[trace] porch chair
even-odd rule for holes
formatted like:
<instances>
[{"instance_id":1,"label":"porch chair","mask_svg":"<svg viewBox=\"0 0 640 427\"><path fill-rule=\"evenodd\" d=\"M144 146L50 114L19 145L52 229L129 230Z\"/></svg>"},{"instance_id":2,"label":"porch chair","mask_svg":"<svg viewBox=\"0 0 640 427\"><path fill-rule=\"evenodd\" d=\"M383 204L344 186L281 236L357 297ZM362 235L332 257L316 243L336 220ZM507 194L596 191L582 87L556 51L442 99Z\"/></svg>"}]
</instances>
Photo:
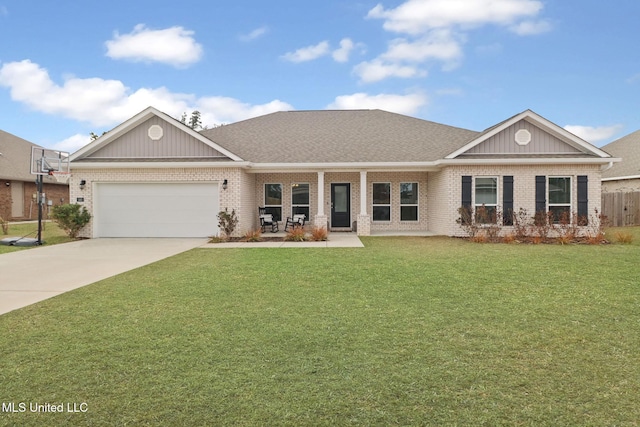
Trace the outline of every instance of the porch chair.
<instances>
[{"instance_id":1,"label":"porch chair","mask_svg":"<svg viewBox=\"0 0 640 427\"><path fill-rule=\"evenodd\" d=\"M286 221L285 230L286 231L288 231L289 226L293 227L294 229L297 227L304 227L306 219L306 215L304 214L296 214L292 216L294 217L287 217Z\"/></svg>"},{"instance_id":2,"label":"porch chair","mask_svg":"<svg viewBox=\"0 0 640 427\"><path fill-rule=\"evenodd\" d=\"M269 226L272 233L279 232L279 227L278 222L273 219L273 215L266 213L266 208L263 207L259 207L259 218L260 222L261 230L264 233Z\"/></svg>"}]
</instances>

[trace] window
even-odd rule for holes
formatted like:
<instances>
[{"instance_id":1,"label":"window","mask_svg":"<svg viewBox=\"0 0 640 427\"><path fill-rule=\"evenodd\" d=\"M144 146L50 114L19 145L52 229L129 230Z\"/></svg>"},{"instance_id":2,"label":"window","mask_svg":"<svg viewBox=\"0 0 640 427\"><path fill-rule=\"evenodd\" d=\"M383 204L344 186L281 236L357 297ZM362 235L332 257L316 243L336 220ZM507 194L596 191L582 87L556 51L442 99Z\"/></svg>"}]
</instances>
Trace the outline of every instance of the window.
<instances>
[{"instance_id":1,"label":"window","mask_svg":"<svg viewBox=\"0 0 640 427\"><path fill-rule=\"evenodd\" d=\"M391 183L373 183L373 221L390 221L391 217Z\"/></svg>"},{"instance_id":2,"label":"window","mask_svg":"<svg viewBox=\"0 0 640 427\"><path fill-rule=\"evenodd\" d=\"M275 221L282 221L282 184L265 184L265 195L264 204L266 209L266 213L272 214Z\"/></svg>"},{"instance_id":3,"label":"window","mask_svg":"<svg viewBox=\"0 0 640 427\"><path fill-rule=\"evenodd\" d=\"M475 208L476 222L481 223L497 223L497 218L496 214L498 191L497 187L498 177L475 177Z\"/></svg>"},{"instance_id":4,"label":"window","mask_svg":"<svg viewBox=\"0 0 640 427\"><path fill-rule=\"evenodd\" d=\"M400 183L400 209L401 221L418 221L418 183Z\"/></svg>"},{"instance_id":5,"label":"window","mask_svg":"<svg viewBox=\"0 0 640 427\"><path fill-rule=\"evenodd\" d=\"M310 216L309 202L310 198L309 193L309 183L293 183L292 186L292 197L291 201L292 207L292 215L300 214L304 214L306 216L306 220L309 221L310 219L309 214Z\"/></svg>"},{"instance_id":6,"label":"window","mask_svg":"<svg viewBox=\"0 0 640 427\"><path fill-rule=\"evenodd\" d=\"M548 177L548 211L553 213L553 222L558 223L562 221L569 221L571 213L571 177Z\"/></svg>"}]
</instances>

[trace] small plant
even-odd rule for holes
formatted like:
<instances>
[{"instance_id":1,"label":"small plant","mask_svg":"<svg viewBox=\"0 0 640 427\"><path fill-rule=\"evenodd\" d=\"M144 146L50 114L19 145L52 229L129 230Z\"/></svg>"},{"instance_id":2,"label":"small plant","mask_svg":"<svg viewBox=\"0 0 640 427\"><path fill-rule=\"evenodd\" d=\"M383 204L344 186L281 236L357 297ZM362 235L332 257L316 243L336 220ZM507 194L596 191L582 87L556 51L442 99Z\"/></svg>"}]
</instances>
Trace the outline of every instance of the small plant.
<instances>
[{"instance_id":1,"label":"small plant","mask_svg":"<svg viewBox=\"0 0 640 427\"><path fill-rule=\"evenodd\" d=\"M235 208L229 213L226 207L225 210L218 213L217 218L218 216L220 230L224 233L224 238L228 240L231 236L237 225L239 220L236 215Z\"/></svg>"},{"instance_id":2,"label":"small plant","mask_svg":"<svg viewBox=\"0 0 640 427\"><path fill-rule=\"evenodd\" d=\"M471 240L477 235L479 230L479 226L475 220L473 211L471 207L463 206L458 209L459 217L456 221L464 231Z\"/></svg>"},{"instance_id":3,"label":"small plant","mask_svg":"<svg viewBox=\"0 0 640 427\"><path fill-rule=\"evenodd\" d=\"M308 240L305 231L302 227L297 227L290 229L287 233L285 237L285 241L291 241L302 242Z\"/></svg>"},{"instance_id":4,"label":"small plant","mask_svg":"<svg viewBox=\"0 0 640 427\"><path fill-rule=\"evenodd\" d=\"M3 234L6 235L8 234L9 224L9 222L2 217L0 215L0 226L1 224Z\"/></svg>"},{"instance_id":5,"label":"small plant","mask_svg":"<svg viewBox=\"0 0 640 427\"><path fill-rule=\"evenodd\" d=\"M51 216L57 223L67 234L70 238L75 239L80 231L91 219L91 215L84 206L77 204L64 204L62 205L57 205L53 207Z\"/></svg>"},{"instance_id":6,"label":"small plant","mask_svg":"<svg viewBox=\"0 0 640 427\"><path fill-rule=\"evenodd\" d=\"M313 227L311 231L311 240L314 241L327 241L328 239L328 233L326 228L324 227Z\"/></svg>"},{"instance_id":7,"label":"small plant","mask_svg":"<svg viewBox=\"0 0 640 427\"><path fill-rule=\"evenodd\" d=\"M615 236L616 242L623 244L631 244L633 241L633 236L631 233L621 232L616 232L614 236Z\"/></svg>"},{"instance_id":8,"label":"small plant","mask_svg":"<svg viewBox=\"0 0 640 427\"><path fill-rule=\"evenodd\" d=\"M514 233L508 233L502 237L502 242L508 244L513 243L517 241L516 236Z\"/></svg>"},{"instance_id":9,"label":"small plant","mask_svg":"<svg viewBox=\"0 0 640 427\"><path fill-rule=\"evenodd\" d=\"M217 236L213 236L209 237L209 239L208 243L222 243L226 241L225 239L221 237L216 235Z\"/></svg>"},{"instance_id":10,"label":"small plant","mask_svg":"<svg viewBox=\"0 0 640 427\"><path fill-rule=\"evenodd\" d=\"M246 242L260 242L263 240L262 237L262 231L260 228L255 230L250 230L246 232L242 240Z\"/></svg>"}]
</instances>

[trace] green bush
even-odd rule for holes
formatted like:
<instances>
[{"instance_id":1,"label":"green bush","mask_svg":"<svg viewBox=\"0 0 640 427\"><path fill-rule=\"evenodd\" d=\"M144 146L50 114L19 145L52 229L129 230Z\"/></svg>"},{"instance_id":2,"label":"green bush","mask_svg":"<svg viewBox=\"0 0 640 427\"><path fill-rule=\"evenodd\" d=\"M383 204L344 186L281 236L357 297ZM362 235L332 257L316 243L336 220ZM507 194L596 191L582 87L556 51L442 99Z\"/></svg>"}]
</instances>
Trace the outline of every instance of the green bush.
<instances>
[{"instance_id":1,"label":"green bush","mask_svg":"<svg viewBox=\"0 0 640 427\"><path fill-rule=\"evenodd\" d=\"M70 238L76 238L79 231L90 221L91 216L84 206L74 204L54 205L51 216L57 223L67 233Z\"/></svg>"}]
</instances>

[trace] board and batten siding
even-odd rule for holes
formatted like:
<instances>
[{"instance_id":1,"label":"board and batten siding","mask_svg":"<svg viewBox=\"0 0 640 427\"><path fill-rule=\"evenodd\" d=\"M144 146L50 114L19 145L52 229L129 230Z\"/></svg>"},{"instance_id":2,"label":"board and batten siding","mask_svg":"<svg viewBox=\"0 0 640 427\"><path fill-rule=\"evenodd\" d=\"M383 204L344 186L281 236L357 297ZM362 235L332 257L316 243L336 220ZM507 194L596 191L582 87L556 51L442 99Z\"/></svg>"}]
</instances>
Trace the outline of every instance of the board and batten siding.
<instances>
[{"instance_id":1,"label":"board and batten siding","mask_svg":"<svg viewBox=\"0 0 640 427\"><path fill-rule=\"evenodd\" d=\"M152 117L125 134L89 156L91 158L141 158L152 158L156 159L163 158L227 158L223 154L175 126L157 117ZM154 125L162 126L164 136L159 140L155 141L148 137L149 128Z\"/></svg>"},{"instance_id":2,"label":"board and batten siding","mask_svg":"<svg viewBox=\"0 0 640 427\"><path fill-rule=\"evenodd\" d=\"M558 138L544 131L524 120L521 120L466 152L465 154L554 154L580 153L579 150L567 144ZM517 131L523 129L527 129L531 134L531 142L525 145L520 145L515 142L515 135Z\"/></svg>"}]
</instances>

